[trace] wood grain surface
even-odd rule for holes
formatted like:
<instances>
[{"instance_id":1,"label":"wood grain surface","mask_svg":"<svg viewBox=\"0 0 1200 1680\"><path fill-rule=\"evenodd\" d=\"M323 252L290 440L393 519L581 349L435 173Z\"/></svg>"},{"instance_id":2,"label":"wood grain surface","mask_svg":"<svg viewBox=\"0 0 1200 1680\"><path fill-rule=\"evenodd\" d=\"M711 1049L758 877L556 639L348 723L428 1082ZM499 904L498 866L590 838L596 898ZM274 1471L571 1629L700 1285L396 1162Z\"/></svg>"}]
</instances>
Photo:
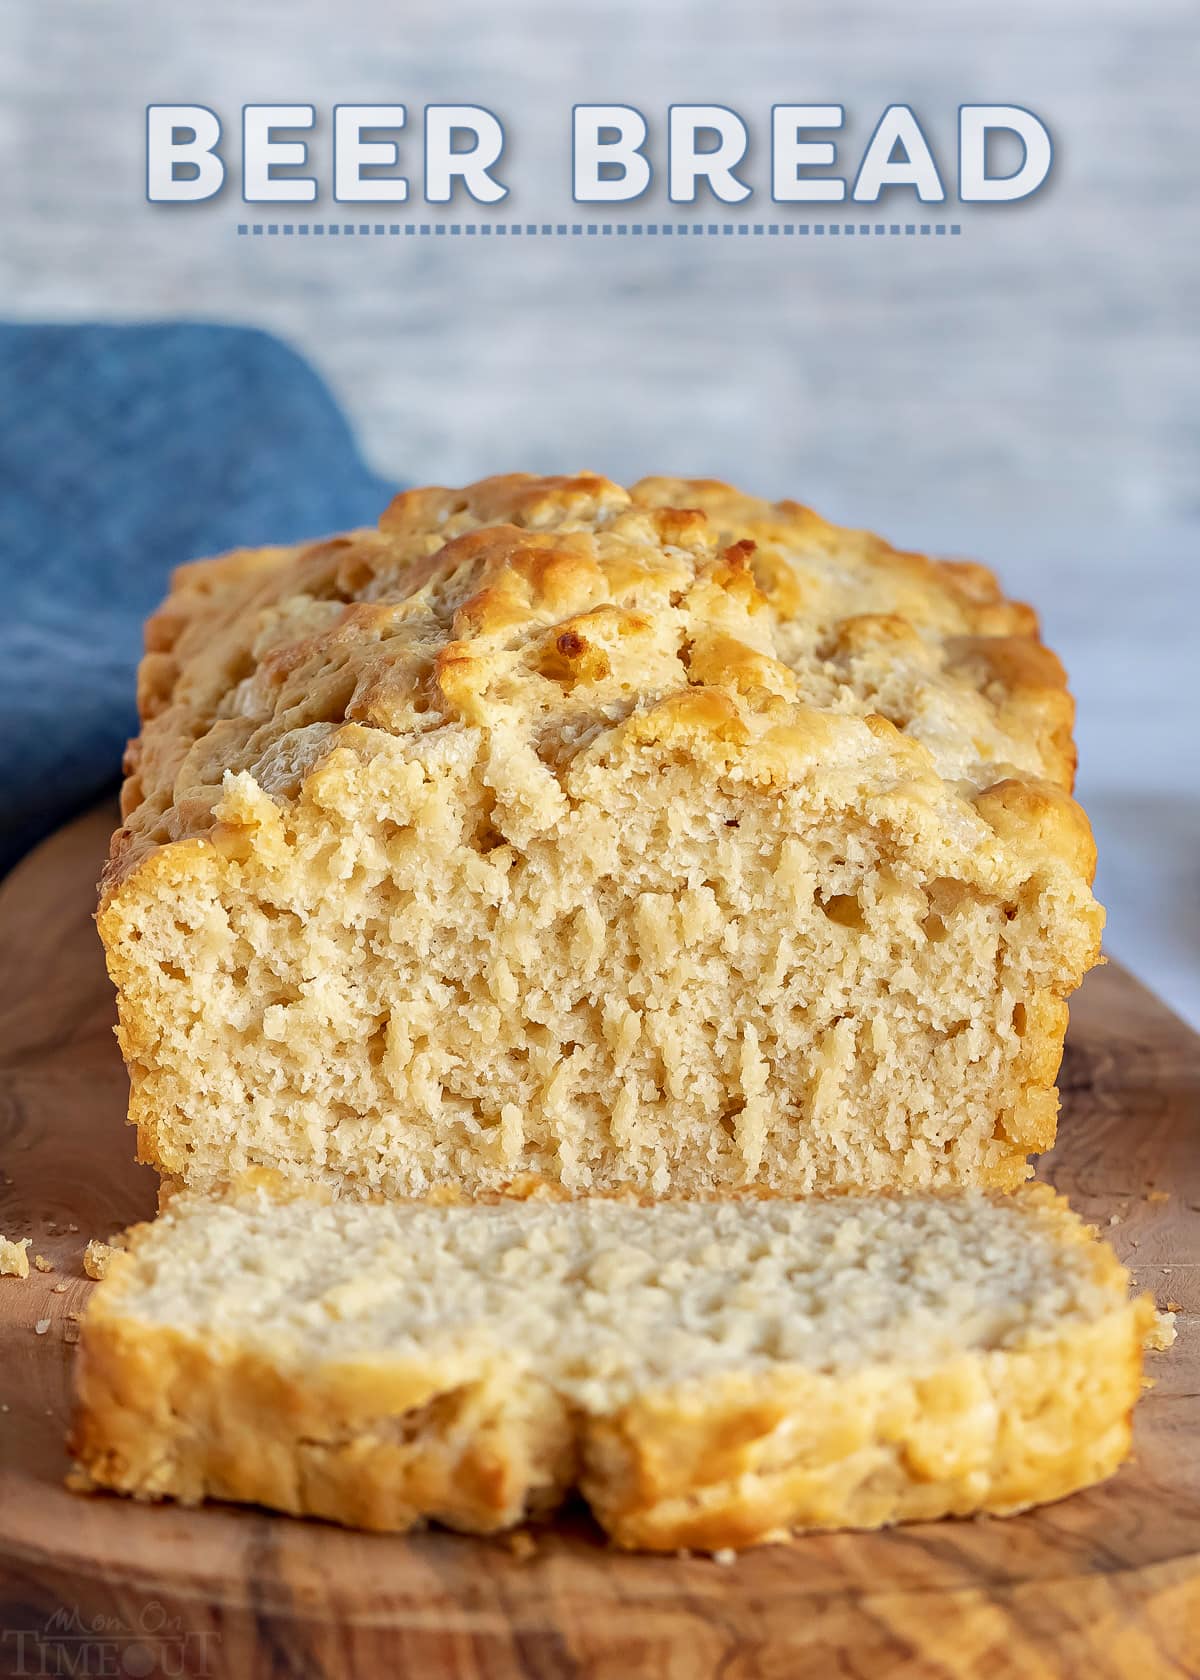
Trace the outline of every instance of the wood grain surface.
<instances>
[{"instance_id":1,"label":"wood grain surface","mask_svg":"<svg viewBox=\"0 0 1200 1680\"><path fill-rule=\"evenodd\" d=\"M112 1002L90 916L111 813L85 817L35 852L0 889L0 1232L28 1237L55 1269L0 1285L0 1674L34 1675L429 1677L433 1680L635 1680L802 1680L811 1676L1144 1680L1200 1674L1200 1338L1196 1337L1200 1248L1200 1041L1115 965L1092 975L1076 1003L1064 1068L1061 1142L1043 1169L1108 1236L1158 1302L1179 1302L1180 1339L1170 1354L1151 1356L1155 1386L1138 1409L1135 1460L1107 1485L1023 1517L917 1525L880 1534L819 1536L759 1550L726 1567L707 1559L631 1557L608 1552L583 1511L516 1541L478 1542L434 1531L410 1538L374 1537L231 1507L192 1512L68 1494L64 1445L75 1321L90 1288L81 1271L83 1244L154 1211L154 1176L132 1162L132 1135L124 1126L125 1081L111 1032Z\"/></svg>"}]
</instances>

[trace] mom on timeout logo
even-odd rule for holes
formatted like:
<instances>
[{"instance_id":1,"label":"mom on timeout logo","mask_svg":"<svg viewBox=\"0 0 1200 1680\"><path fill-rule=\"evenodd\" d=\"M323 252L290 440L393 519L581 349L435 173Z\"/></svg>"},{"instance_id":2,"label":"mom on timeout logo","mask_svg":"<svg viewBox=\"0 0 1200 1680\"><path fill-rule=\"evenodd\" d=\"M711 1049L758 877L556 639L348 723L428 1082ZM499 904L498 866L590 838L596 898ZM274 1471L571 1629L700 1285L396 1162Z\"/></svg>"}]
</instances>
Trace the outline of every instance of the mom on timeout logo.
<instances>
[{"instance_id":1,"label":"mom on timeout logo","mask_svg":"<svg viewBox=\"0 0 1200 1680\"><path fill-rule=\"evenodd\" d=\"M664 186L669 203L743 205L757 198L788 205L877 204L884 195L909 194L921 203L1000 205L1030 199L1048 180L1054 156L1050 131L1039 116L1019 104L963 104L957 108L954 144L942 154L909 104L888 104L863 145L846 142L847 109L839 103L773 105L759 135L753 122L724 104L673 104L653 120L632 105L576 104L564 118L561 179L578 205L627 205ZM303 204L329 195L335 203L448 205L459 201L494 207L508 198L515 182L505 160L510 126L492 110L474 104L427 104L418 112L403 104L336 104L323 114L312 104L245 104L236 122L201 104L151 104L146 111L146 197L152 204L197 205L236 190L247 204Z\"/></svg>"},{"instance_id":2,"label":"mom on timeout logo","mask_svg":"<svg viewBox=\"0 0 1200 1680\"><path fill-rule=\"evenodd\" d=\"M68 1676L78 1680L106 1677L110 1680L173 1680L176 1676L203 1677L211 1673L220 1636L214 1631L190 1629L155 1599L146 1604L131 1623L115 1616L97 1615L85 1619L78 1606L56 1608L40 1628L4 1628L2 1647L5 1674L39 1680Z\"/></svg>"}]
</instances>

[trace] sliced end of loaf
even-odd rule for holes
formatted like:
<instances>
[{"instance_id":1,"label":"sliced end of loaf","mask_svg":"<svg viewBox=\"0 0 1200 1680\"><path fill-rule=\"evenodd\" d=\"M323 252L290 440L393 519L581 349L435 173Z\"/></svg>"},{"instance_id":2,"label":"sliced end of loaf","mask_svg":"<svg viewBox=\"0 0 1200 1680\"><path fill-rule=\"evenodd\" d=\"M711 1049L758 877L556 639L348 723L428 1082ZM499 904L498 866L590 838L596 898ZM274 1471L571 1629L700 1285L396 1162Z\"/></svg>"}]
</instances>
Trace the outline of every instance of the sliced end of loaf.
<instances>
[{"instance_id":1,"label":"sliced end of loaf","mask_svg":"<svg viewBox=\"0 0 1200 1680\"><path fill-rule=\"evenodd\" d=\"M146 1497L245 1499L367 1527L401 1529L426 1518L485 1533L552 1507L576 1481L617 1544L651 1549L740 1547L808 1528L860 1527L977 1510L1006 1511L1062 1495L1110 1473L1127 1451L1149 1304L1129 1299L1126 1272L1061 1203L1038 1186L1009 1199L978 1194L722 1204L508 1203L468 1209L271 1199L259 1190L211 1203L182 1194L117 1257L87 1312L80 1348L74 1452L87 1481Z\"/></svg>"},{"instance_id":2,"label":"sliced end of loaf","mask_svg":"<svg viewBox=\"0 0 1200 1680\"><path fill-rule=\"evenodd\" d=\"M653 1195L1018 1183L1054 1134L1066 998L1098 954L1101 914L1089 891L1095 856L1086 819L1070 798L1072 706L1059 663L1038 641L1036 619L979 567L943 564L828 523L795 503L766 504L708 480L649 479L629 490L587 473L568 480L513 476L403 495L372 530L293 550L253 551L186 568L148 631L141 712L101 915L143 1157L197 1186L257 1167L359 1194L424 1195L449 1183L477 1195L532 1178L579 1196L630 1186Z\"/></svg>"},{"instance_id":3,"label":"sliced end of loaf","mask_svg":"<svg viewBox=\"0 0 1200 1680\"><path fill-rule=\"evenodd\" d=\"M348 730L286 811L246 775L230 780L214 832L155 852L102 912L143 1154L170 1174L202 1186L258 1166L358 1194L423 1195L449 1183L476 1195L530 1176L579 1196L630 1186L659 1196L1021 1182L1029 1153L1053 1142L1066 993L1093 956L1097 930L1086 887L1068 867L1000 844L989 821L917 771L898 793L891 757L857 721L861 742L816 745L827 761L813 782L759 783L675 757L668 743L626 747L573 773L567 790L475 731L431 746ZM537 832L520 809L550 791L557 805Z\"/></svg>"}]
</instances>

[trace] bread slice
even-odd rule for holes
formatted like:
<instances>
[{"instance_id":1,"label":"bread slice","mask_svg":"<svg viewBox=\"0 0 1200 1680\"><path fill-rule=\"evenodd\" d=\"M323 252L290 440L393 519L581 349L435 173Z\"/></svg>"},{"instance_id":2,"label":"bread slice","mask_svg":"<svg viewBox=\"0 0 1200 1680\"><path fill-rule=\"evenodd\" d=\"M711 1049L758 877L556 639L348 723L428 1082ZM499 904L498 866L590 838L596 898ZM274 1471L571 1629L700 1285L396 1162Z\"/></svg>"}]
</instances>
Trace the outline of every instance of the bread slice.
<instances>
[{"instance_id":1,"label":"bread slice","mask_svg":"<svg viewBox=\"0 0 1200 1680\"><path fill-rule=\"evenodd\" d=\"M403 1530L423 1519L488 1533L551 1510L575 1484L619 1546L651 1549L744 1547L804 1529L876 1526L974 1511L1012 1512L1107 1477L1127 1453L1150 1303L1129 1299L1126 1272L1054 1194L1037 1185L1008 1198L984 1193L684 1204L537 1200L455 1207L351 1201L277 1203L259 1190L212 1202L183 1192L113 1260L87 1311L80 1340L73 1445L84 1484L155 1498L243 1500L380 1530Z\"/></svg>"},{"instance_id":2,"label":"bread slice","mask_svg":"<svg viewBox=\"0 0 1200 1680\"><path fill-rule=\"evenodd\" d=\"M299 549L253 550L184 568L149 628L139 687L144 732L134 745L98 921L115 983L142 1158L197 1187L262 1168L361 1195L421 1196L451 1184L468 1196L541 1182L578 1196L628 1187L657 1196L1019 1183L1054 1136L1066 997L1098 954L1101 914L1089 891L1095 856L1086 818L1070 798L1072 702L1029 608L1007 601L983 568L910 555L788 502L769 505L709 481L648 479L628 491L603 479L515 476L398 497L378 528Z\"/></svg>"}]
</instances>

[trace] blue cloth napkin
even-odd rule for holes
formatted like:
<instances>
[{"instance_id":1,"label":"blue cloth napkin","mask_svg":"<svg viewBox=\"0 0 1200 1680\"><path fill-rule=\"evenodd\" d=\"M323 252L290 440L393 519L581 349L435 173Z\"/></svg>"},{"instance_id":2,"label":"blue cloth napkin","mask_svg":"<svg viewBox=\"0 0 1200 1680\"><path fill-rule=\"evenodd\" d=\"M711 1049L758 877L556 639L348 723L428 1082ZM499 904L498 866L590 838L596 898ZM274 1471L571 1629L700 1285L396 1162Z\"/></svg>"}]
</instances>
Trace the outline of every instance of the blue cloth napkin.
<instances>
[{"instance_id":1,"label":"blue cloth napkin","mask_svg":"<svg viewBox=\"0 0 1200 1680\"><path fill-rule=\"evenodd\" d=\"M248 328L173 323L160 325L0 325L0 871L7 869L29 846L116 782L124 740L137 729L133 698L142 622L164 594L173 566L238 545L296 541L375 520L396 488L375 476L362 461L347 423L322 381L300 357L272 337Z\"/></svg>"}]
</instances>

